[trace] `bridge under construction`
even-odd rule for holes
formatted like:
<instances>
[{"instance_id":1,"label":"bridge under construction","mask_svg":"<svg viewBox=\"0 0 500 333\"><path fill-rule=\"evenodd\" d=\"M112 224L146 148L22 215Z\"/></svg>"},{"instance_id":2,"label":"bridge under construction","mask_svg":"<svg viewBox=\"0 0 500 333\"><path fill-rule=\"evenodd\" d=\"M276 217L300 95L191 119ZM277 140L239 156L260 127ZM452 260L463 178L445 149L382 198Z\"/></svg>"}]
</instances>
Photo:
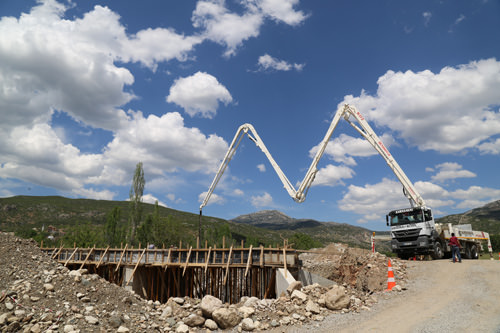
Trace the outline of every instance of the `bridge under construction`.
<instances>
[{"instance_id":1,"label":"bridge under construction","mask_svg":"<svg viewBox=\"0 0 500 333\"><path fill-rule=\"evenodd\" d=\"M110 282L129 288L145 298L156 301L165 302L171 297L181 297L185 296L200 298L208 294L230 303L237 303L244 296L255 296L259 298L272 298L277 296L276 286L280 268L287 280L287 274L297 275L299 269L298 250L287 247L285 243L283 247L245 246L242 242L240 247L226 247L223 241L223 248L211 247L182 247L182 243L177 247L157 249L153 248L129 248L127 244L121 248L75 248L47 248L41 247L42 251L70 269L86 268L89 272L97 274Z\"/></svg>"}]
</instances>

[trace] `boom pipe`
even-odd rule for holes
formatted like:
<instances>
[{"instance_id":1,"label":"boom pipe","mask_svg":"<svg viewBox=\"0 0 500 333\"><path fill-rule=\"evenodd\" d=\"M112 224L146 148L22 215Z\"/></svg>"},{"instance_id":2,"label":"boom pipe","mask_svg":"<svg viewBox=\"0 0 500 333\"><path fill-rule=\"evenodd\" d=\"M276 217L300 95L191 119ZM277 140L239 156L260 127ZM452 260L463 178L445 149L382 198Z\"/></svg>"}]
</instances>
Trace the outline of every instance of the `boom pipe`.
<instances>
[{"instance_id":1,"label":"boom pipe","mask_svg":"<svg viewBox=\"0 0 500 333\"><path fill-rule=\"evenodd\" d=\"M247 124L241 125L236 133L234 138L205 197L200 207L200 220L203 207L207 204L214 190L221 178L227 166L234 155L245 133L256 144L266 156L280 179L288 193L296 202L300 203L304 201L318 171L317 166L324 153L332 135L339 122L342 117L364 138L365 138L384 159L403 186L404 191L412 206L425 206L424 200L416 190L399 165L362 115L355 107L346 104L338 109L322 141L321 142L308 170L297 190L293 186L274 159L255 129L251 124ZM352 115L362 128L360 128L348 119ZM252 135L248 133L250 131Z\"/></svg>"}]
</instances>

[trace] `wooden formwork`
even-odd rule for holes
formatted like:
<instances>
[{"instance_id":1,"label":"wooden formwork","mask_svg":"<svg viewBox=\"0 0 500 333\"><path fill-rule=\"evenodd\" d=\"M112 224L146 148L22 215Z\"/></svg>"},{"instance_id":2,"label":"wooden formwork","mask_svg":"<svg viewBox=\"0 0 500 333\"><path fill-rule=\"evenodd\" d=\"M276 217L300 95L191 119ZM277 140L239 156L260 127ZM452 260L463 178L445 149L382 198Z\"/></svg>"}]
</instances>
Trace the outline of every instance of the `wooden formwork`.
<instances>
[{"instance_id":1,"label":"wooden formwork","mask_svg":"<svg viewBox=\"0 0 500 333\"><path fill-rule=\"evenodd\" d=\"M212 295L225 302L236 303L243 296L254 296L260 298L275 298L276 270L281 267L295 272L298 267L298 255L296 250L290 248L252 247L244 248L242 243L241 248L215 248L191 248L146 249L120 248L41 248L59 262L73 269L85 268L113 283L121 285L131 285L136 292L145 298L165 302L170 297L180 297L185 296L200 298L206 295Z\"/></svg>"}]
</instances>

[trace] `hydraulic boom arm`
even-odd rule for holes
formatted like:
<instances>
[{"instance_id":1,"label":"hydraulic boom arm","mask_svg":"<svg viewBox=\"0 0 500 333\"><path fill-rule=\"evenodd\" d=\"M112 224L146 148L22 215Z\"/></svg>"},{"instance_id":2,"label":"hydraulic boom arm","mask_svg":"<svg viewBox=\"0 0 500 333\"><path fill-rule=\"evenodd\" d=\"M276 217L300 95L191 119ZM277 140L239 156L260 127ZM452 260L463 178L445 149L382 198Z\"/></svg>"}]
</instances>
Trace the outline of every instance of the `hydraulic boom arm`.
<instances>
[{"instance_id":1,"label":"hydraulic boom arm","mask_svg":"<svg viewBox=\"0 0 500 333\"><path fill-rule=\"evenodd\" d=\"M403 186L404 192L412 206L425 206L424 201L398 164L364 118L355 107L346 104L338 109L331 123L329 128L320 144L315 156L305 176L297 190L293 186L283 172L272 156L254 128L251 124L245 124L239 127L211 185L200 207L200 217L203 208L208 202L214 190L221 178L225 170L235 153L243 137L246 135L258 146L267 157L288 193L295 201L300 203L305 200L307 193L313 182L318 171L317 166L336 127L342 117L368 141L386 161L389 166ZM350 120L351 115L359 124L360 128Z\"/></svg>"}]
</instances>

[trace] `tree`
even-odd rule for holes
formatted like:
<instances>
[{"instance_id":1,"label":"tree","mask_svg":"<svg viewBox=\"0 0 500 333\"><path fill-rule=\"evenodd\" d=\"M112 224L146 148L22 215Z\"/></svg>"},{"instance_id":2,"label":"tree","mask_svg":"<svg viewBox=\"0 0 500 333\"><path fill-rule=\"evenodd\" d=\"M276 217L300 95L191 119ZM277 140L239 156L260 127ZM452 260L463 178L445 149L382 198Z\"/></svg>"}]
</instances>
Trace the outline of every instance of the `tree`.
<instances>
[{"instance_id":1,"label":"tree","mask_svg":"<svg viewBox=\"0 0 500 333\"><path fill-rule=\"evenodd\" d=\"M137 229L137 239L142 245L146 246L150 243L154 243L153 234L153 217L150 213L146 218L146 219Z\"/></svg>"},{"instance_id":2,"label":"tree","mask_svg":"<svg viewBox=\"0 0 500 333\"><path fill-rule=\"evenodd\" d=\"M494 235L490 235L490 243L491 241L492 249L495 251L500 251L500 234L496 234Z\"/></svg>"},{"instance_id":3,"label":"tree","mask_svg":"<svg viewBox=\"0 0 500 333\"><path fill-rule=\"evenodd\" d=\"M142 218L142 198L145 185L143 166L142 162L139 162L136 166L132 184L130 191L131 212L130 221L131 226L130 235L130 241L133 245L135 242L135 238L137 226L139 225Z\"/></svg>"},{"instance_id":4,"label":"tree","mask_svg":"<svg viewBox=\"0 0 500 333\"><path fill-rule=\"evenodd\" d=\"M105 239L110 246L115 246L119 243L121 236L121 229L117 226L120 220L121 214L121 207L114 207L112 211L108 214L105 227Z\"/></svg>"},{"instance_id":5,"label":"tree","mask_svg":"<svg viewBox=\"0 0 500 333\"><path fill-rule=\"evenodd\" d=\"M318 241L315 240L310 236L306 234L302 233L296 233L291 237L289 238L288 242L293 248L298 249L308 250L312 248L322 247L322 244Z\"/></svg>"}]
</instances>

